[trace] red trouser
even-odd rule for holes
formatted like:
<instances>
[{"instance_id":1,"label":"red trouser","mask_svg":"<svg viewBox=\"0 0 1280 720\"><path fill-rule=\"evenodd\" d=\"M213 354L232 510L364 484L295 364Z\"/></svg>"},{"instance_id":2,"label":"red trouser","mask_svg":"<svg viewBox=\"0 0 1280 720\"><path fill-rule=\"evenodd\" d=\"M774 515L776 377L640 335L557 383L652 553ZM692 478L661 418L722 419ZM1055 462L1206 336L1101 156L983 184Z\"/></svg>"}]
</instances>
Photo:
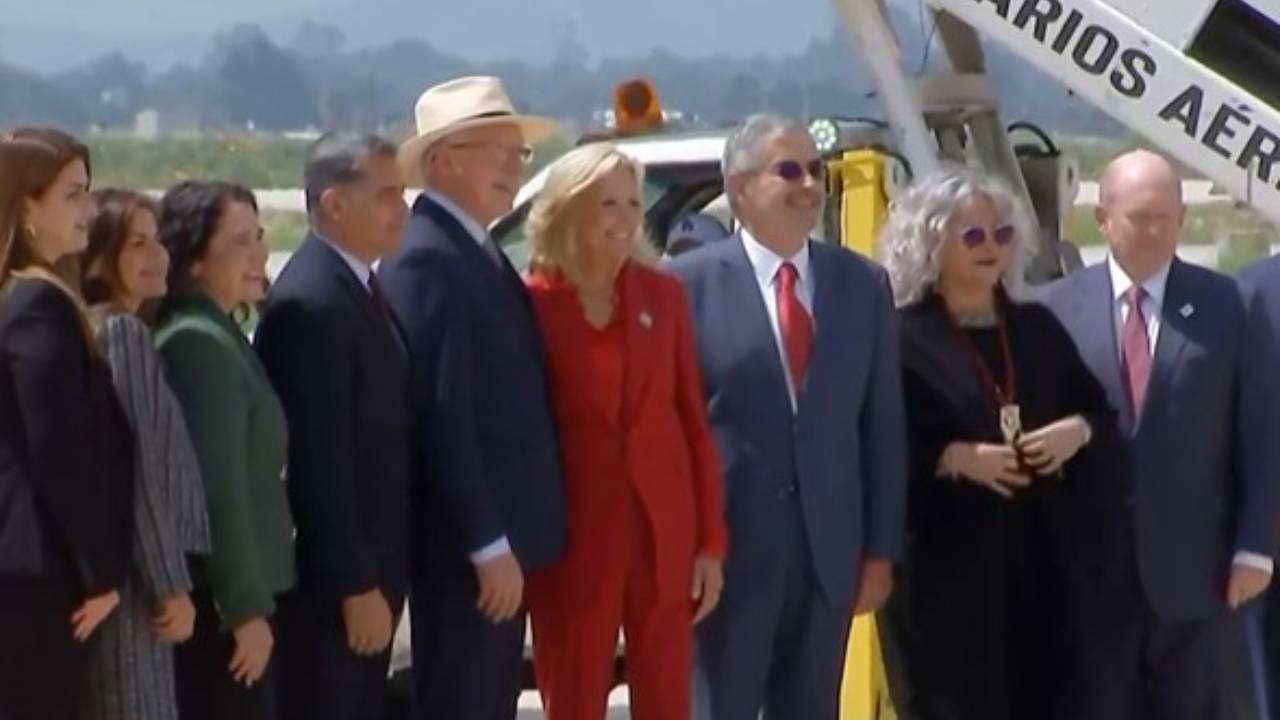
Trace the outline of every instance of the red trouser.
<instances>
[{"instance_id":1,"label":"red trouser","mask_svg":"<svg viewBox=\"0 0 1280 720\"><path fill-rule=\"evenodd\" d=\"M597 573L573 573L567 566L530 580L528 598L533 637L536 678L548 720L599 720L606 716L619 630L624 633L626 675L630 693L630 717L639 720L668 720L689 718L693 645L692 606L688 597L661 600L657 597L652 545L643 512L634 498L619 514L617 527L621 542L609 544L623 551L608 563L593 566L608 568Z\"/></svg>"}]
</instances>

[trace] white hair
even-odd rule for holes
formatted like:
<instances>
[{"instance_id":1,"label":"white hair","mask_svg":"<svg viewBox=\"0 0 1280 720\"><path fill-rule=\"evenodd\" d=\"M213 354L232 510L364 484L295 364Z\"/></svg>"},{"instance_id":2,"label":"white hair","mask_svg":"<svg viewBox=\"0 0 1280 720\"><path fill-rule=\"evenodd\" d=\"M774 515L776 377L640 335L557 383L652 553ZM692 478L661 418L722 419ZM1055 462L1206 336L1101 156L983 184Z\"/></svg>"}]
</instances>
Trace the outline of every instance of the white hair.
<instances>
[{"instance_id":1,"label":"white hair","mask_svg":"<svg viewBox=\"0 0 1280 720\"><path fill-rule=\"evenodd\" d=\"M804 125L795 120L773 113L757 113L747 117L739 123L726 139L721 162L725 196L731 211L736 214L739 210L735 194L730 187L730 177L763 170L765 165L765 147L767 142L780 133L797 132L808 138L808 132Z\"/></svg>"},{"instance_id":2,"label":"white hair","mask_svg":"<svg viewBox=\"0 0 1280 720\"><path fill-rule=\"evenodd\" d=\"M881 260L890 278L896 305L903 306L919 301L932 291L938 279L941 250L950 223L968 200L975 197L987 197L1015 230L1011 258L1003 274L1002 285L1009 298L1021 298L1025 293L1025 270L1037 243L1038 226L1023 201L998 177L957 164L917 180L891 204L888 218L879 236Z\"/></svg>"}]
</instances>

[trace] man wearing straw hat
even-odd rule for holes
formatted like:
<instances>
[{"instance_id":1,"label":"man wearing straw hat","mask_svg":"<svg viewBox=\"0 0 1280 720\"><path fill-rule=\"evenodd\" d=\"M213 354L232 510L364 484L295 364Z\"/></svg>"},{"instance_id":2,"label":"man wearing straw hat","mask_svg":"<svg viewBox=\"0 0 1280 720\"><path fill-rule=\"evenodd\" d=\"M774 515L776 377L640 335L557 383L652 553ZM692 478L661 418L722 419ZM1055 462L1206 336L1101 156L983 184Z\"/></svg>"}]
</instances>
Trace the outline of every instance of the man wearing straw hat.
<instances>
[{"instance_id":1,"label":"man wearing straw hat","mask_svg":"<svg viewBox=\"0 0 1280 720\"><path fill-rule=\"evenodd\" d=\"M554 132L552 120L517 114L498 78L469 76L425 90L415 106L416 134L401 146L397 159L409 185L421 188L401 248L382 262L378 275L387 301L403 324L412 362L412 400L420 427L421 450L413 513L412 646L418 717L457 720L512 720L522 681L525 616L522 604L523 575L557 560L563 548L562 495L554 425L548 402L542 347L522 281L486 229L511 209L532 144Z\"/></svg>"}]
</instances>

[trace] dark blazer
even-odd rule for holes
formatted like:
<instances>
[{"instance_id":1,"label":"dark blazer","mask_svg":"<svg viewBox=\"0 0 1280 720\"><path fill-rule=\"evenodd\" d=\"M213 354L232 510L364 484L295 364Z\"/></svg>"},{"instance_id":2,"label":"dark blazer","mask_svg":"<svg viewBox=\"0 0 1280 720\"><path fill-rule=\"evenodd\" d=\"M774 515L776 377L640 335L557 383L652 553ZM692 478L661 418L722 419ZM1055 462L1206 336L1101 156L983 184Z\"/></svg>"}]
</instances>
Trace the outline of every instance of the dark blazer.
<instances>
[{"instance_id":1,"label":"dark blazer","mask_svg":"<svg viewBox=\"0 0 1280 720\"><path fill-rule=\"evenodd\" d=\"M1257 322L1258 330L1251 335L1251 342L1266 342L1271 352L1280 358L1280 256L1271 256L1251 264L1241 271L1239 281L1247 307ZM1247 656L1253 664L1253 676L1263 675L1252 697L1264 696L1253 701L1259 706L1280 707L1280 590L1273 579L1260 608L1260 642L1249 642ZM1270 717L1265 711L1260 711L1258 717ZM1236 675L1248 675L1237 670ZM1257 689L1265 691L1258 694Z\"/></svg>"},{"instance_id":2,"label":"dark blazer","mask_svg":"<svg viewBox=\"0 0 1280 720\"><path fill-rule=\"evenodd\" d=\"M506 535L525 573L559 559L564 543L562 493L557 440L549 400L542 343L522 281L504 257L499 266L445 209L423 196L416 201L402 246L380 263L379 274L388 302L404 327L412 361L412 400L421 432L417 443L431 500L414 517L423 519L422 530L414 532L414 541L426 556L469 564L469 555Z\"/></svg>"},{"instance_id":3,"label":"dark blazer","mask_svg":"<svg viewBox=\"0 0 1280 720\"><path fill-rule=\"evenodd\" d=\"M295 586L296 574L292 551L293 525L283 481L287 455L288 433L285 418L270 381L240 328L228 315L203 296L177 300L157 326L156 340L173 393L182 409L204 482L212 545L210 555L193 561L193 581L198 589L211 592L219 610L222 629L232 629L249 620L274 616L277 596Z\"/></svg>"},{"instance_id":4,"label":"dark blazer","mask_svg":"<svg viewBox=\"0 0 1280 720\"><path fill-rule=\"evenodd\" d=\"M112 389L109 369L90 344L86 328L71 297L52 283L41 279L13 280L0 295L0 578L41 577L62 584L81 597L121 588L131 565L133 443L128 423Z\"/></svg>"},{"instance_id":5,"label":"dark blazer","mask_svg":"<svg viewBox=\"0 0 1280 720\"><path fill-rule=\"evenodd\" d=\"M1215 272L1175 259L1168 276L1152 370L1141 416L1135 419L1128 409L1117 348L1114 301L1107 263L1100 263L1072 274L1044 289L1043 299L1067 327L1086 363L1104 386L1113 406L1119 408L1121 429L1129 438L1129 476L1112 484L1118 504L1128 510L1142 588L1151 607L1165 621L1205 618L1225 609L1225 583L1232 557L1238 550L1273 556L1280 531L1279 428L1276 423L1275 356L1270 343L1257 341L1257 308L1247 307L1234 281ZM1113 562L1124 562L1124 547L1112 550Z\"/></svg>"},{"instance_id":6,"label":"dark blazer","mask_svg":"<svg viewBox=\"0 0 1280 720\"><path fill-rule=\"evenodd\" d=\"M396 609L408 589L408 496L412 460L407 358L389 318L380 314L363 279L358 279L338 253L313 234L304 241L270 289L253 341L285 410L291 435L287 485L297 531L296 544L300 591L335 601L378 587Z\"/></svg>"},{"instance_id":7,"label":"dark blazer","mask_svg":"<svg viewBox=\"0 0 1280 720\"><path fill-rule=\"evenodd\" d=\"M582 350L591 340L575 288L565 282L538 274L528 282L547 349L566 484L568 545L564 561L556 566L557 590L573 596L560 599L561 606L592 598L599 578L607 577L628 548L614 530L628 526L627 506L616 503L617 483L603 481L604 477L628 481L640 501L652 532L649 541L655 564L658 596L672 602L687 598L695 555L725 558L726 533L720 467L706 416L688 307L680 282L670 276L632 263L624 268L617 282L623 341L623 383L620 419L603 412L591 367Z\"/></svg>"},{"instance_id":8,"label":"dark blazer","mask_svg":"<svg viewBox=\"0 0 1280 720\"><path fill-rule=\"evenodd\" d=\"M824 595L833 607L852 607L860 558L896 559L901 553L905 518L907 459L897 316L884 272L852 252L820 242L809 242L814 284L814 338L806 378L798 393L798 412L793 414L771 324L740 235L726 241L676 259L671 268L684 282L691 305L709 416L724 470L730 551L726 563L726 591L736 583L750 584L751 570L773 551L770 529L777 521L779 495L796 482L813 566Z\"/></svg>"}]
</instances>

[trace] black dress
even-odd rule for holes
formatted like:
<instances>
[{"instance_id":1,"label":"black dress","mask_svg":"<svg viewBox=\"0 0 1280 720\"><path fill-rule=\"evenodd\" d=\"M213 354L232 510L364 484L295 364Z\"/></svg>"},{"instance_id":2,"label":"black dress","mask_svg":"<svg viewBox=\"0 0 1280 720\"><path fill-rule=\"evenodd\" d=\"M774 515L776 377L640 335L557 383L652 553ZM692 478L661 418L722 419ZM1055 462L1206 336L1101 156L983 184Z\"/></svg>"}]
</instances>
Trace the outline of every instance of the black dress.
<instances>
[{"instance_id":1,"label":"black dress","mask_svg":"<svg viewBox=\"0 0 1280 720\"><path fill-rule=\"evenodd\" d=\"M993 382L1004 385L1004 355L998 327L961 328L953 324L940 298L935 295L901 310L902 357L911 454L907 548L896 572L894 592L877 619L892 698L902 720L1046 720L1069 712L1075 656L1070 643L1073 606L1068 579L1075 494L1096 447L1093 442L1064 467L1062 477L1039 477L1009 500L971 481L937 476L935 469L942 450L953 441L1002 443L997 402L976 364L983 361ZM1078 412L1088 419L1098 444L1114 433L1114 417L1103 390L1083 363L1064 328L1046 308L1031 304L1006 304L1005 319L1017 402L1027 432Z\"/></svg>"}]
</instances>

